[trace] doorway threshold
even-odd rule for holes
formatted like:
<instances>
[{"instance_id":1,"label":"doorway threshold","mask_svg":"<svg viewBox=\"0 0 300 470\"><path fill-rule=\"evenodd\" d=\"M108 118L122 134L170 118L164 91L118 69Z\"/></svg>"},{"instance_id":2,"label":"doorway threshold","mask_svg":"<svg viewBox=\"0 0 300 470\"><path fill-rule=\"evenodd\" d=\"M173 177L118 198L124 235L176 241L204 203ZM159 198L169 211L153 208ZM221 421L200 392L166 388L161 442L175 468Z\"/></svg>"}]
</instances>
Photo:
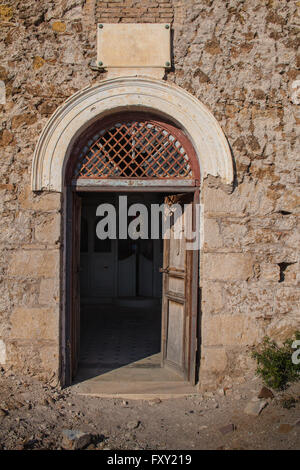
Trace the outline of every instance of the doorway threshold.
<instances>
[{"instance_id":1,"label":"doorway threshold","mask_svg":"<svg viewBox=\"0 0 300 470\"><path fill-rule=\"evenodd\" d=\"M137 400L166 399L183 397L197 394L197 389L172 371L166 368L157 367L153 368L146 368L130 366L126 366L117 369L108 371L96 376L90 378L84 379L84 376L90 375L87 369L84 375L81 372L76 378L76 382L72 387L75 393L82 395L86 395L105 398L128 399Z\"/></svg>"}]
</instances>

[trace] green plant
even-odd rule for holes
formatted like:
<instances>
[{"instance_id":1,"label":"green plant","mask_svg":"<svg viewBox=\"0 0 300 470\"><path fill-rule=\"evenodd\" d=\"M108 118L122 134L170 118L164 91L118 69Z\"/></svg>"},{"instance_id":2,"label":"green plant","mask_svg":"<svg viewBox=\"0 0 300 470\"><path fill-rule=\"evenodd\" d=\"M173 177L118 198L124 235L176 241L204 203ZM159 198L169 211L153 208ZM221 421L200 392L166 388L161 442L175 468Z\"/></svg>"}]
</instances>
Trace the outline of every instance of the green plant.
<instances>
[{"instance_id":1,"label":"green plant","mask_svg":"<svg viewBox=\"0 0 300 470\"><path fill-rule=\"evenodd\" d=\"M288 339L280 346L279 346L267 336L264 338L263 343L259 346L257 350L252 351L252 356L257 362L257 368L256 370L257 374L261 376L266 385L275 390L283 390L287 388L288 384L300 380L300 364L294 364L292 361L292 355L296 350L292 348L292 344L295 339L300 341L300 332L297 331L294 338Z\"/></svg>"}]
</instances>

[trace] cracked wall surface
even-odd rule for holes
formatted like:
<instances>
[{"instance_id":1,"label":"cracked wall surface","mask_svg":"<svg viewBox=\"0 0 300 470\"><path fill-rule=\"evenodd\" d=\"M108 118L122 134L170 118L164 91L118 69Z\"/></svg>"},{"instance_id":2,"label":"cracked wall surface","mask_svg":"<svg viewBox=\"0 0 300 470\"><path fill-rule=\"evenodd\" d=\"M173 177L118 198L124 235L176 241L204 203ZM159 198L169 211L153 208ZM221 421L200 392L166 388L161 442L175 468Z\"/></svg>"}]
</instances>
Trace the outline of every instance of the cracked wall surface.
<instances>
[{"instance_id":1,"label":"cracked wall surface","mask_svg":"<svg viewBox=\"0 0 300 470\"><path fill-rule=\"evenodd\" d=\"M300 1L276 0L129 1L67 0L57 2L26 0L0 3L1 44L0 49L0 80L6 84L6 104L1 104L0 153L1 157L0 206L1 213L0 268L0 321L1 361L5 355L6 364L44 379L59 374L59 349L61 297L60 281L61 225L61 195L57 193L32 193L30 187L32 156L39 134L54 110L76 91L105 79L105 74L93 69L88 65L96 59L96 22L173 22L173 67L166 77L166 81L179 85L206 104L222 126L233 152L236 171L235 187L231 193L225 190L216 178L209 177L204 180L201 195L204 211L204 244L201 256L201 306L202 338L200 380L202 387L212 388L227 380L242 380L245 373L254 369L249 356L250 349L267 334L277 340L283 340L299 327L300 282L299 265L299 179L299 129L300 113L295 96L295 82L300 79L299 31Z\"/></svg>"}]
</instances>

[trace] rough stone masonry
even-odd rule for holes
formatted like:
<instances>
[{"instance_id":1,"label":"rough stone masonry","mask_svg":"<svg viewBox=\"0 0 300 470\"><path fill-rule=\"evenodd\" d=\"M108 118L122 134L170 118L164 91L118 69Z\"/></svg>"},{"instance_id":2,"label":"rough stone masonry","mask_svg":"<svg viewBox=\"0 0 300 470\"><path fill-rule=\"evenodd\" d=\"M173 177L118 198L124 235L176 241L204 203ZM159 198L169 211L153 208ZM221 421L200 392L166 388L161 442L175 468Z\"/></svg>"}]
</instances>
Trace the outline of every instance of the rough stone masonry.
<instances>
[{"instance_id":1,"label":"rough stone masonry","mask_svg":"<svg viewBox=\"0 0 300 470\"><path fill-rule=\"evenodd\" d=\"M0 139L1 172L0 187L1 232L0 251L0 363L36 375L42 380L60 376L60 336L61 284L60 259L62 239L61 214L61 196L57 193L32 193L30 186L32 156L39 134L53 112L76 91L105 79L105 74L91 68L90 64L96 57L96 22L171 22L174 33L174 66L165 79L177 84L198 98L209 108L221 125L232 149L236 173L234 188L230 191L215 178L209 177L204 181L201 194L204 211L204 245L201 255L201 354L200 383L202 388L215 388L227 378L241 380L245 371L254 370L248 351L267 334L277 340L283 340L300 327L299 312L300 290L299 257L300 246L299 233L299 131L300 113L294 87L300 77L299 32L300 2L291 0L163 0L108 0L62 0L58 1L36 0L10 1L0 2L1 47L0 52L0 80L5 83L6 103L0 105L1 116Z\"/></svg>"}]
</instances>

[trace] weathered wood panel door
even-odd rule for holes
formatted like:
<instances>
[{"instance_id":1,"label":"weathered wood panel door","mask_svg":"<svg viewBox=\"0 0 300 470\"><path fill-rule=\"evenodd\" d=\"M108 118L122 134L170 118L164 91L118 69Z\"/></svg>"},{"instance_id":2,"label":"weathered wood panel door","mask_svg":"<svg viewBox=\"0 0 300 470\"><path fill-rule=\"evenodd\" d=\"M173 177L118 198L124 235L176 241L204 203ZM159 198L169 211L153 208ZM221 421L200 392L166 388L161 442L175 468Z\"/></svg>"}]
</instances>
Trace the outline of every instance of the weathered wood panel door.
<instances>
[{"instance_id":1,"label":"weathered wood panel door","mask_svg":"<svg viewBox=\"0 0 300 470\"><path fill-rule=\"evenodd\" d=\"M74 378L77 372L80 350L80 242L81 220L81 198L75 193L73 193L72 218L72 261L71 284L71 359L72 380Z\"/></svg>"},{"instance_id":2,"label":"weathered wood panel door","mask_svg":"<svg viewBox=\"0 0 300 470\"><path fill-rule=\"evenodd\" d=\"M170 367L194 385L196 374L197 327L198 293L198 264L199 250L186 249L190 247L182 231L185 223L190 222L194 228L194 220L189 219L195 217L195 196L190 194L167 197L164 204L179 204L182 209L182 215L178 217L171 217L171 228L169 238L164 238L163 290L162 317L162 365Z\"/></svg>"}]
</instances>

